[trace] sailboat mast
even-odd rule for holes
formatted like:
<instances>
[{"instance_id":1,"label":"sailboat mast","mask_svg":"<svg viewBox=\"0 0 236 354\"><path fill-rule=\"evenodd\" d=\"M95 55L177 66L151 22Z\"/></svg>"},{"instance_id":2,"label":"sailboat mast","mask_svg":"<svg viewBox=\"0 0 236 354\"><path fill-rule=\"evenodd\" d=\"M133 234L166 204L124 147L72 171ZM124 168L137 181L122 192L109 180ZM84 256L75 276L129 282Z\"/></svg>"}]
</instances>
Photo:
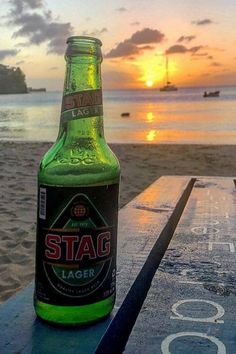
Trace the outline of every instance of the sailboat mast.
<instances>
[{"instance_id":1,"label":"sailboat mast","mask_svg":"<svg viewBox=\"0 0 236 354\"><path fill-rule=\"evenodd\" d=\"M160 88L160 91L176 91L179 89L169 81L169 76L168 65L169 61L168 63L168 57L166 54L166 74L165 76L166 82L163 87Z\"/></svg>"},{"instance_id":2,"label":"sailboat mast","mask_svg":"<svg viewBox=\"0 0 236 354\"><path fill-rule=\"evenodd\" d=\"M167 85L169 81L168 68L168 56L166 56L166 81Z\"/></svg>"}]
</instances>

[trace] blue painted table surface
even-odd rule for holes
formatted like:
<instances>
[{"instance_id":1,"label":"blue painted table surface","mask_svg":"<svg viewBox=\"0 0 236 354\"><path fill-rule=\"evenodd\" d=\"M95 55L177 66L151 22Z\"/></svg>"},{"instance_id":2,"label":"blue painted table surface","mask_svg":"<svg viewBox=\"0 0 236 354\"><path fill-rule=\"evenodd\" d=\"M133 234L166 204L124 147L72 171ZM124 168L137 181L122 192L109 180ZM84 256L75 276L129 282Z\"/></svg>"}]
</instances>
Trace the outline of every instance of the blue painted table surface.
<instances>
[{"instance_id":1,"label":"blue painted table surface","mask_svg":"<svg viewBox=\"0 0 236 354\"><path fill-rule=\"evenodd\" d=\"M120 211L119 216L117 284L117 298L114 310L107 318L93 325L85 327L65 328L50 325L36 318L33 308L33 283L0 306L0 354L69 354L73 353L90 354L146 353L181 354L193 353L202 354L236 354L235 296L236 292L235 263L235 184L233 178L220 178L163 176Z\"/></svg>"}]
</instances>

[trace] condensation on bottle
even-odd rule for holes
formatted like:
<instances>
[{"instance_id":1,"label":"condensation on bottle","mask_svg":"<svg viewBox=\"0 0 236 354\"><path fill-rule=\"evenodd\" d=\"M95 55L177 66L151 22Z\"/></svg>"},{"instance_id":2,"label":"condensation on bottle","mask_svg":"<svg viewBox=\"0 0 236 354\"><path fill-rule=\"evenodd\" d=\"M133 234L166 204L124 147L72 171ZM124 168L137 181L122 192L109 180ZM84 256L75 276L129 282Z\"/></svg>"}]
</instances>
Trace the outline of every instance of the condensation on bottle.
<instances>
[{"instance_id":1,"label":"condensation on bottle","mask_svg":"<svg viewBox=\"0 0 236 354\"><path fill-rule=\"evenodd\" d=\"M116 259L117 237L118 202L120 174L120 168L118 160L107 144L104 136L101 70L102 57L100 40L89 37L74 36L67 39L67 47L65 55L66 65L66 73L62 101L59 131L56 142L43 157L40 163L38 174L38 202L37 219L35 284L34 303L36 314L45 321L63 325L80 325L94 322L110 313L114 306L116 290Z\"/></svg>"}]
</instances>

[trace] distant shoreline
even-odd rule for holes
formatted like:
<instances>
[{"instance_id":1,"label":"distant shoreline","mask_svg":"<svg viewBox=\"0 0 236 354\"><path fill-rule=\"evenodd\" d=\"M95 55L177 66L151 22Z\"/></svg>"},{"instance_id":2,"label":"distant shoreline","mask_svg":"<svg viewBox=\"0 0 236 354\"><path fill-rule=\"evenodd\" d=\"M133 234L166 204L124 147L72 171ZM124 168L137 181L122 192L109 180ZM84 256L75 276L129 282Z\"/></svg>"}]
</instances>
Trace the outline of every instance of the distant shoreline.
<instances>
[{"instance_id":1,"label":"distant shoreline","mask_svg":"<svg viewBox=\"0 0 236 354\"><path fill-rule=\"evenodd\" d=\"M34 92L46 92L47 91L46 88L42 87L43 88L36 88L28 87L28 91L29 93Z\"/></svg>"},{"instance_id":2,"label":"distant shoreline","mask_svg":"<svg viewBox=\"0 0 236 354\"><path fill-rule=\"evenodd\" d=\"M22 94L26 94L30 93L27 91L25 92L3 92L5 93L1 92L0 91L0 95L12 95L10 94L14 95L16 94L17 95Z\"/></svg>"},{"instance_id":3,"label":"distant shoreline","mask_svg":"<svg viewBox=\"0 0 236 354\"><path fill-rule=\"evenodd\" d=\"M158 91L159 93L159 86L157 87L153 87L149 88L145 87L141 88L103 88L103 92L113 92L120 91L118 92L135 91L141 91L154 92ZM204 86L178 86L179 91L178 89L177 93L180 91L187 89L194 89L198 90L213 89L217 88L221 89L226 88L236 88L236 85L212 85L210 86L206 85ZM58 92L62 93L64 89L58 90L60 89L54 89L38 88L40 89L35 88L37 89L32 89L32 92L45 92L49 93ZM1 93L0 91L0 95L9 94L14 94L29 93L28 91L26 92L19 92L15 93L11 92L7 93ZM173 95L173 93L167 93L169 92L165 93L168 94Z\"/></svg>"},{"instance_id":4,"label":"distant shoreline","mask_svg":"<svg viewBox=\"0 0 236 354\"><path fill-rule=\"evenodd\" d=\"M27 94L37 92L47 92L46 88L37 88L39 89L28 88L28 90L27 91L19 92L0 92L0 95L4 95L17 94ZM55 91L50 91L53 92L57 92Z\"/></svg>"}]
</instances>

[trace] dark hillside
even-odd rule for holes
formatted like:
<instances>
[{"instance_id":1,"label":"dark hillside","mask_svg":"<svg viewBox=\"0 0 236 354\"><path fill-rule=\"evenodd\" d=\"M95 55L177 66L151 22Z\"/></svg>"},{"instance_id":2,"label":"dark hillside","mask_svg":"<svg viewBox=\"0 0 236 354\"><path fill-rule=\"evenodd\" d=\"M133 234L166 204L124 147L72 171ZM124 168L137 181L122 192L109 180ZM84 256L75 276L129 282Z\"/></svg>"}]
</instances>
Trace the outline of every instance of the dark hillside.
<instances>
[{"instance_id":1,"label":"dark hillside","mask_svg":"<svg viewBox=\"0 0 236 354\"><path fill-rule=\"evenodd\" d=\"M18 67L11 67L0 64L0 94L22 93L27 93L27 87L25 81L25 76L21 69Z\"/></svg>"}]
</instances>

